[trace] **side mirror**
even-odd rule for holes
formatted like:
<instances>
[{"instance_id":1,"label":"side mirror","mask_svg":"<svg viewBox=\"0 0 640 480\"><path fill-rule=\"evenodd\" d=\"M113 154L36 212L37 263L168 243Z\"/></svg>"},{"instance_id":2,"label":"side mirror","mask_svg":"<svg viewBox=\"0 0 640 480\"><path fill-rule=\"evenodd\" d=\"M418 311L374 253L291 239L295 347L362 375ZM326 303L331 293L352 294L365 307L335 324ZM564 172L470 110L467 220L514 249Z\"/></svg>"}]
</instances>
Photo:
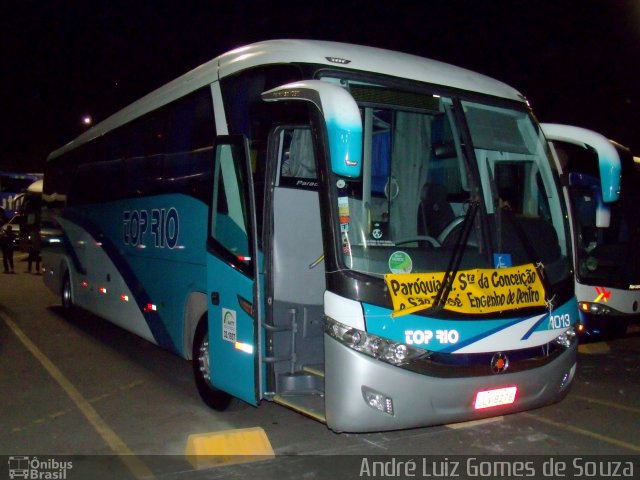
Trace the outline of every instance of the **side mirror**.
<instances>
[{"instance_id":1,"label":"side mirror","mask_svg":"<svg viewBox=\"0 0 640 480\"><path fill-rule=\"evenodd\" d=\"M324 118L328 137L332 171L339 175L350 178L360 177L362 165L362 121L359 109L355 101L348 91L336 85L318 80L309 80L283 85L262 93L262 99L267 102L286 101L308 101L318 108Z\"/></svg>"}]
</instances>

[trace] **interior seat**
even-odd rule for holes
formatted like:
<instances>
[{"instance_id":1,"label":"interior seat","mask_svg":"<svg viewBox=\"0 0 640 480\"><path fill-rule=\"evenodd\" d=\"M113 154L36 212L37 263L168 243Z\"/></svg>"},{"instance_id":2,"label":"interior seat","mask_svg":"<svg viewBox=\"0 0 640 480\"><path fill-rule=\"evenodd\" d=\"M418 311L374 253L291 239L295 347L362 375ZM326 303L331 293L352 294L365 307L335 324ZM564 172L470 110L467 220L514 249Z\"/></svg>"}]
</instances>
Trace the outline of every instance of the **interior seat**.
<instances>
[{"instance_id":1,"label":"interior seat","mask_svg":"<svg viewBox=\"0 0 640 480\"><path fill-rule=\"evenodd\" d=\"M447 225L451 224L456 217L454 213L453 209L447 200L447 190L443 185L435 183L426 183L423 187L421 193L421 201L418 209L417 230L418 235L427 235L437 239Z\"/></svg>"}]
</instances>

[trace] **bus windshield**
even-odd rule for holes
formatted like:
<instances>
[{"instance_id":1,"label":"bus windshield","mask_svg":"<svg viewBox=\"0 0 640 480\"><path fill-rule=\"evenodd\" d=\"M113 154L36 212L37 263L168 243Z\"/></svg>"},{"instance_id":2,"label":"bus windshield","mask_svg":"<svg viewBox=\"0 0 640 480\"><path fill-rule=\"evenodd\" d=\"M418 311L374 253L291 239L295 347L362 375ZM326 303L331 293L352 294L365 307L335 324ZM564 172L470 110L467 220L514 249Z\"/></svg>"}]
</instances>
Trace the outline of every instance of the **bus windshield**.
<instances>
[{"instance_id":1,"label":"bus windshield","mask_svg":"<svg viewBox=\"0 0 640 480\"><path fill-rule=\"evenodd\" d=\"M358 179L336 178L337 214L340 223L342 258L347 268L375 276L396 273L445 272L454 256L460 256L459 269L512 267L532 263L542 265L551 284L567 278L571 274L569 248L567 241L564 207L556 192L557 175L549 160L548 146L526 108L468 101L442 95L415 93L361 85L350 85L350 91L361 108L364 141L362 174Z\"/></svg>"},{"instance_id":2,"label":"bus windshield","mask_svg":"<svg viewBox=\"0 0 640 480\"><path fill-rule=\"evenodd\" d=\"M620 158L622 170L620 194L618 201L606 205L609 213L609 224L605 229L597 226L595 210L602 197L597 168L597 154L592 150L566 144L561 147L568 151L569 164L566 171L580 174L579 181L573 182L570 191L576 222L576 253L577 257L576 274L579 280L588 283L626 289L631 285L638 285L640 276L640 259L636 246L640 236L640 224L637 213L637 206L640 201L640 176L634 163L631 152L623 147L614 144Z\"/></svg>"}]
</instances>

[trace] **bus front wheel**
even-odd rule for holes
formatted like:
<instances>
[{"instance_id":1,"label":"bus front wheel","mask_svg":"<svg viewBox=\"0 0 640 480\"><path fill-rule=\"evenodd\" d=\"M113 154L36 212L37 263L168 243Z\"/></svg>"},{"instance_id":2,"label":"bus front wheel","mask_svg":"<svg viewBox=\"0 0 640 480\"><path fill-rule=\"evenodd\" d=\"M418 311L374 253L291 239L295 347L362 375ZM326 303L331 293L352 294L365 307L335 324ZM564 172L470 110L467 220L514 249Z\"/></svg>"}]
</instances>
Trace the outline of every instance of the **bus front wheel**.
<instances>
[{"instance_id":1,"label":"bus front wheel","mask_svg":"<svg viewBox=\"0 0 640 480\"><path fill-rule=\"evenodd\" d=\"M192 366L196 384L199 393L204 402L214 410L221 411L229 409L235 402L235 398L227 393L215 388L211 383L210 378L211 370L209 352L208 319L206 313L200 320L195 333L192 352Z\"/></svg>"}]
</instances>

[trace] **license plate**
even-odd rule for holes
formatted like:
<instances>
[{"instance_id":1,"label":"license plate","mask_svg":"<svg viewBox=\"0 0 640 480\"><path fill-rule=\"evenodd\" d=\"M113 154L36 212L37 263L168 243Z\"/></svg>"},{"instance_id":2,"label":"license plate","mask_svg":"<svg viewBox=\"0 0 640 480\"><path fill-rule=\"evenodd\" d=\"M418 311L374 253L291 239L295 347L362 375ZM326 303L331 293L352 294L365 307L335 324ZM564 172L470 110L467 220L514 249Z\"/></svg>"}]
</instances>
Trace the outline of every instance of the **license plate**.
<instances>
[{"instance_id":1,"label":"license plate","mask_svg":"<svg viewBox=\"0 0 640 480\"><path fill-rule=\"evenodd\" d=\"M502 405L506 405L514 403L517 391L517 387L509 387L478 392L475 399L475 409L483 409Z\"/></svg>"}]
</instances>

